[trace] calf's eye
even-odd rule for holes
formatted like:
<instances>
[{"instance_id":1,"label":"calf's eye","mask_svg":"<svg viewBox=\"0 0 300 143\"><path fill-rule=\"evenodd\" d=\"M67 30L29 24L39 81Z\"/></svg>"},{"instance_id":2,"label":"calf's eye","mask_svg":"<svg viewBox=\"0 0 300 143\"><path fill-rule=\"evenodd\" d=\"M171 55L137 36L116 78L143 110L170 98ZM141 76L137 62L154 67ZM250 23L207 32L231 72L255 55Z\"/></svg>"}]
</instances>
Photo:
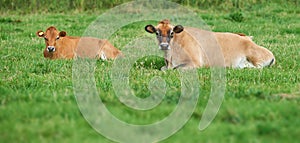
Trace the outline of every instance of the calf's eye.
<instances>
[{"instance_id":1,"label":"calf's eye","mask_svg":"<svg viewBox=\"0 0 300 143\"><path fill-rule=\"evenodd\" d=\"M49 40L45 37L43 38L47 41Z\"/></svg>"},{"instance_id":2,"label":"calf's eye","mask_svg":"<svg viewBox=\"0 0 300 143\"><path fill-rule=\"evenodd\" d=\"M57 36L56 39L57 40L61 37Z\"/></svg>"},{"instance_id":3,"label":"calf's eye","mask_svg":"<svg viewBox=\"0 0 300 143\"><path fill-rule=\"evenodd\" d=\"M174 32L171 32L170 35L171 38L173 38L174 34Z\"/></svg>"}]
</instances>

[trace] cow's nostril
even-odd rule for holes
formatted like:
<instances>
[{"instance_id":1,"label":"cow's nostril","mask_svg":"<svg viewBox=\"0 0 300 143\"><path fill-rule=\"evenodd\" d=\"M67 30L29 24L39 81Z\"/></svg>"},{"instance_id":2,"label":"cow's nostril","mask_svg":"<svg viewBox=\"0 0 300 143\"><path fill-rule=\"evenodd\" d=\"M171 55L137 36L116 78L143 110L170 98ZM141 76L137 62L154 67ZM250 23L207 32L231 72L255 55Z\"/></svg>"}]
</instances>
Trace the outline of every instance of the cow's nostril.
<instances>
[{"instance_id":1,"label":"cow's nostril","mask_svg":"<svg viewBox=\"0 0 300 143\"><path fill-rule=\"evenodd\" d=\"M54 52L55 51L55 47L53 46L48 46L47 48L48 52Z\"/></svg>"}]
</instances>

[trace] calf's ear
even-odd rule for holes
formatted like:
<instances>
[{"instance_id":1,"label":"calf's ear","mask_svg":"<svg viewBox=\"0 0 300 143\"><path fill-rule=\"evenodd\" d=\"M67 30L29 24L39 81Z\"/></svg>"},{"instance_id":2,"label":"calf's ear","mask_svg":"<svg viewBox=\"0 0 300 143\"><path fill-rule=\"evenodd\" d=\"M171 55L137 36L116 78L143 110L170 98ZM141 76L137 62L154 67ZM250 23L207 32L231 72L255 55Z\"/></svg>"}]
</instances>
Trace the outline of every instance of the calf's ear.
<instances>
[{"instance_id":1,"label":"calf's ear","mask_svg":"<svg viewBox=\"0 0 300 143\"><path fill-rule=\"evenodd\" d=\"M152 25L147 25L145 28L146 31L150 33L155 33L156 32L156 28Z\"/></svg>"},{"instance_id":2,"label":"calf's ear","mask_svg":"<svg viewBox=\"0 0 300 143\"><path fill-rule=\"evenodd\" d=\"M181 25L178 25L174 27L173 30L175 33L181 33L184 29L185 28Z\"/></svg>"},{"instance_id":3,"label":"calf's ear","mask_svg":"<svg viewBox=\"0 0 300 143\"><path fill-rule=\"evenodd\" d=\"M41 30L40 30L36 32L36 35L39 37L44 37L45 35L43 31Z\"/></svg>"},{"instance_id":4,"label":"calf's ear","mask_svg":"<svg viewBox=\"0 0 300 143\"><path fill-rule=\"evenodd\" d=\"M64 31L61 31L59 34L60 37L64 37L68 34Z\"/></svg>"}]
</instances>

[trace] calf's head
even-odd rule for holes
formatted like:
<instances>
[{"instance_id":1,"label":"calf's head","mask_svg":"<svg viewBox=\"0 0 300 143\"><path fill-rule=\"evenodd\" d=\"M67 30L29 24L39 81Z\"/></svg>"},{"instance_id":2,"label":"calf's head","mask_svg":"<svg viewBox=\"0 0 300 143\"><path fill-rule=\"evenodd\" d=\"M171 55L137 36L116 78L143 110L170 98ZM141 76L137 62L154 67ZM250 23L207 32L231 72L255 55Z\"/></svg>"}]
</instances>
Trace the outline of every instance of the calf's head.
<instances>
[{"instance_id":1,"label":"calf's head","mask_svg":"<svg viewBox=\"0 0 300 143\"><path fill-rule=\"evenodd\" d=\"M47 29L44 33L42 30L37 31L36 34L38 37L43 38L45 39L46 47L46 49L45 50L50 53L55 52L56 50L56 44L57 46L56 42L62 37L65 37L66 36L66 32L64 31L59 32L55 27L52 26L48 28Z\"/></svg>"},{"instance_id":2,"label":"calf's head","mask_svg":"<svg viewBox=\"0 0 300 143\"><path fill-rule=\"evenodd\" d=\"M158 25L155 27L152 25L147 25L145 28L146 31L152 34L154 34L155 32L158 41L159 47L162 50L169 50L171 49L170 44L174 35L175 34L180 33L184 30L183 26L179 25L175 26L175 27L171 25L169 20L161 20Z\"/></svg>"}]
</instances>

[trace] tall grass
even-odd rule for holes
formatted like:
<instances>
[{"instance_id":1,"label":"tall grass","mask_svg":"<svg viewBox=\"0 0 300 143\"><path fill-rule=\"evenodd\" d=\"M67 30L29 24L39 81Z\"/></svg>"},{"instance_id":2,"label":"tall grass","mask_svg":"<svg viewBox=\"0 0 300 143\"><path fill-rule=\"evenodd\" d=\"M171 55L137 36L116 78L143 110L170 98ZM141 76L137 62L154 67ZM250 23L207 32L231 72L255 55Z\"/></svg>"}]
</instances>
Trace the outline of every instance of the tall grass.
<instances>
[{"instance_id":1,"label":"tall grass","mask_svg":"<svg viewBox=\"0 0 300 143\"><path fill-rule=\"evenodd\" d=\"M98 11L102 9L108 9L120 4L131 1L132 0L45 0L41 1L37 0L0 0L0 13L19 13L23 14L30 13L38 13L45 12L58 13L74 11L80 12L87 11ZM244 8L250 8L254 5L261 4L268 4L271 0L171 0L171 1L188 6L198 8L216 8L228 10L234 9L239 8L237 9ZM272 0L272 3L286 4L287 3L292 4L298 7L298 0Z\"/></svg>"},{"instance_id":2,"label":"tall grass","mask_svg":"<svg viewBox=\"0 0 300 143\"><path fill-rule=\"evenodd\" d=\"M130 0L93 0L95 1L89 0L45 0L41 1L37 0L0 0L1 6L1 12L9 12L26 13L47 12L51 12L51 13L55 12L58 13L72 11L80 11L78 12L87 11L91 11L110 8L125 2L127 2Z\"/></svg>"}]
</instances>

